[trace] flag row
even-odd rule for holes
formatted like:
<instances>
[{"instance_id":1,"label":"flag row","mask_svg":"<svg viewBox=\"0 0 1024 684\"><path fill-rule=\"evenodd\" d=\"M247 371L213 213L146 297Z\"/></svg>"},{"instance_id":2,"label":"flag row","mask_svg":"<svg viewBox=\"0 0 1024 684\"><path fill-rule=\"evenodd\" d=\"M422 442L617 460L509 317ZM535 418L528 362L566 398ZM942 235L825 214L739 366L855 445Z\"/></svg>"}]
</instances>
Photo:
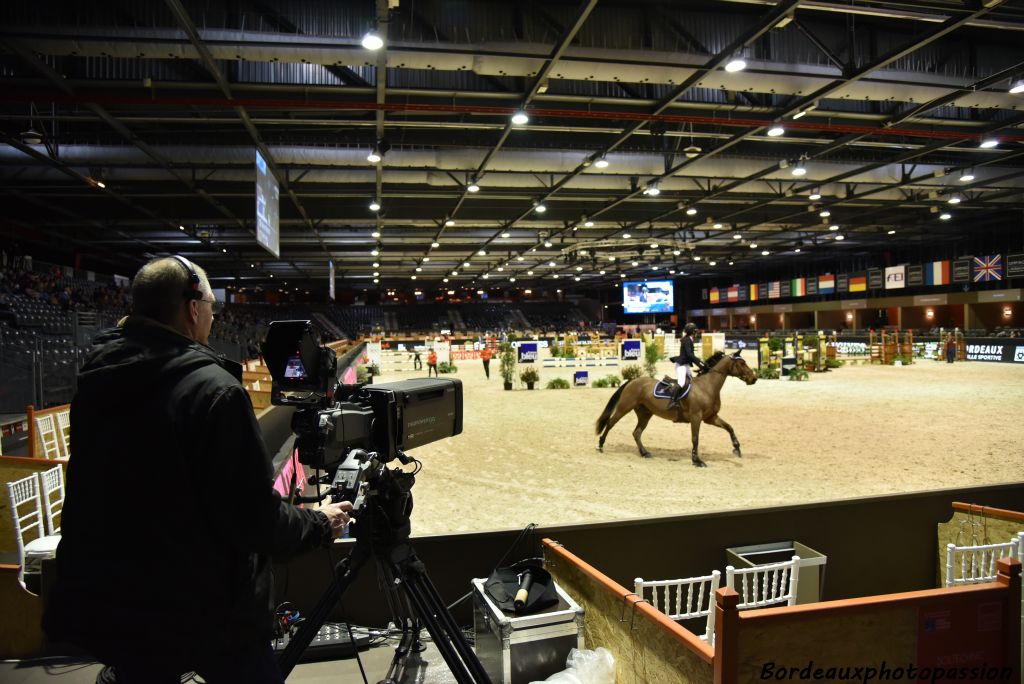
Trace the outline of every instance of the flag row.
<instances>
[{"instance_id":1,"label":"flag row","mask_svg":"<svg viewBox=\"0 0 1024 684\"><path fill-rule=\"evenodd\" d=\"M938 286L964 282L996 282L1007 278L1024 277L1024 254L979 256L937 261L916 265L905 264L849 274L826 274L760 283L737 284L724 288L715 287L702 289L702 298L712 304L727 302L751 302L774 299L802 297L813 295L854 294L871 290L892 290L921 286Z\"/></svg>"}]
</instances>

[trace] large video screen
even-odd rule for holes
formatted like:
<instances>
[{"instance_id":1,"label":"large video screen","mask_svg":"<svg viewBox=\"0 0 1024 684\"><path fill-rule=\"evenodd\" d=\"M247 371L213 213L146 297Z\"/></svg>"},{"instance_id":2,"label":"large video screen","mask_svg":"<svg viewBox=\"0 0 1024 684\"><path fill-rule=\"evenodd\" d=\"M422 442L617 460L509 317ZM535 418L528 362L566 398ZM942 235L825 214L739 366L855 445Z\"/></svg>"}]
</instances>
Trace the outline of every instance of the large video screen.
<instances>
[{"instance_id":1,"label":"large video screen","mask_svg":"<svg viewBox=\"0 0 1024 684\"><path fill-rule=\"evenodd\" d=\"M279 187L276 179L258 150L256 150L256 206L257 242L276 257L280 258L279 241Z\"/></svg>"},{"instance_id":2,"label":"large video screen","mask_svg":"<svg viewBox=\"0 0 1024 684\"><path fill-rule=\"evenodd\" d=\"M652 280L635 282L628 281L623 283L623 307L625 313L674 313L674 289L672 280Z\"/></svg>"}]
</instances>

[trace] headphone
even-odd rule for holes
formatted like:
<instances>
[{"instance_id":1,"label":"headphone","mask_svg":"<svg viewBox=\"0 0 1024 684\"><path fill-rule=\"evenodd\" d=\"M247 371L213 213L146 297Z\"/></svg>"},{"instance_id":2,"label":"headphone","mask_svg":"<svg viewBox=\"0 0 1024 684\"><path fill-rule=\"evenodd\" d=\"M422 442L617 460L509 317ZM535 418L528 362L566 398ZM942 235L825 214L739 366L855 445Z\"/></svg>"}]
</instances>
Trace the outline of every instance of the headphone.
<instances>
[{"instance_id":1,"label":"headphone","mask_svg":"<svg viewBox=\"0 0 1024 684\"><path fill-rule=\"evenodd\" d=\"M183 293L184 298L188 300L203 300L203 294L201 288L201 280L190 261L183 257L178 255L171 255L171 258L176 260L180 263L187 273L189 282Z\"/></svg>"}]
</instances>

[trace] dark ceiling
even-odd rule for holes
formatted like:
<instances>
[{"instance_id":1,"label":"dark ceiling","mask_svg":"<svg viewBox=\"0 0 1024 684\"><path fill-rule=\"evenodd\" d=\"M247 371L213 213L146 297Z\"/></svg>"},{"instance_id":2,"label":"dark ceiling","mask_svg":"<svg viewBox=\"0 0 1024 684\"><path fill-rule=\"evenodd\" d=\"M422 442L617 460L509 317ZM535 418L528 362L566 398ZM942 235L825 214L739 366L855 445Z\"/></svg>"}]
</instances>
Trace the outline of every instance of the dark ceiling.
<instances>
[{"instance_id":1,"label":"dark ceiling","mask_svg":"<svg viewBox=\"0 0 1024 684\"><path fill-rule=\"evenodd\" d=\"M0 186L5 202L0 231L64 248L127 273L155 254L180 253L205 266L216 285L322 281L332 260L344 285L417 286L493 284L603 286L624 276L734 274L802 259L855 257L927 244L957 250L959 243L987 230L1020 236L1024 188L1024 95L1008 92L1024 75L1024 2L782 0L627 2L379 0L375 2L213 2L114 0L102 3L8 2L0 10ZM255 150L265 155L280 184L280 259L255 243ZM369 29L379 32L385 47L373 52L360 44ZM378 140L388 149L379 165L366 159ZM524 108L529 123L514 126L509 116ZM747 62L743 71L724 70L735 57Z\"/></svg>"}]
</instances>

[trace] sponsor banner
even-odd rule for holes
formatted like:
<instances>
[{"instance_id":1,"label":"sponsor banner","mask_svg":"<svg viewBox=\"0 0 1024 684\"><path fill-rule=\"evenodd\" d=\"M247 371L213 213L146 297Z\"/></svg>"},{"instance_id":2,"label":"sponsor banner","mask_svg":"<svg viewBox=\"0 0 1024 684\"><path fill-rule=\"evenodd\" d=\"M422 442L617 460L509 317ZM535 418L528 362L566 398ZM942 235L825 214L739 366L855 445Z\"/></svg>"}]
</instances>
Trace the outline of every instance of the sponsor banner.
<instances>
[{"instance_id":1,"label":"sponsor banner","mask_svg":"<svg viewBox=\"0 0 1024 684\"><path fill-rule=\"evenodd\" d=\"M766 282L760 284L759 289L760 299L764 300L769 298L769 284Z\"/></svg>"},{"instance_id":2,"label":"sponsor banner","mask_svg":"<svg viewBox=\"0 0 1024 684\"><path fill-rule=\"evenodd\" d=\"M589 378L588 371L574 371L574 386L587 386L589 382Z\"/></svg>"},{"instance_id":3,"label":"sponsor banner","mask_svg":"<svg viewBox=\"0 0 1024 684\"><path fill-rule=\"evenodd\" d=\"M818 294L818 279L814 277L806 279L806 295L813 295Z\"/></svg>"},{"instance_id":4,"label":"sponsor banner","mask_svg":"<svg viewBox=\"0 0 1024 684\"><path fill-rule=\"evenodd\" d=\"M748 292L747 285L737 285L738 293L738 302L746 302L748 299Z\"/></svg>"},{"instance_id":5,"label":"sponsor banner","mask_svg":"<svg viewBox=\"0 0 1024 684\"><path fill-rule=\"evenodd\" d=\"M978 292L978 303L988 302L1011 301L1021 301L1021 289L1007 289L1009 290L985 291Z\"/></svg>"},{"instance_id":6,"label":"sponsor banner","mask_svg":"<svg viewBox=\"0 0 1024 684\"><path fill-rule=\"evenodd\" d=\"M868 280L866 275L854 275L849 277L849 287L848 291L851 293L858 292L863 292L867 290L867 286Z\"/></svg>"},{"instance_id":7,"label":"sponsor banner","mask_svg":"<svg viewBox=\"0 0 1024 684\"><path fill-rule=\"evenodd\" d=\"M926 264L924 270L924 284L931 286L951 284L951 268L949 259L941 261L937 261Z\"/></svg>"},{"instance_id":8,"label":"sponsor banner","mask_svg":"<svg viewBox=\"0 0 1024 684\"><path fill-rule=\"evenodd\" d=\"M738 307L734 309L734 314L750 314L751 310L749 306L744 307Z\"/></svg>"},{"instance_id":9,"label":"sponsor banner","mask_svg":"<svg viewBox=\"0 0 1024 684\"><path fill-rule=\"evenodd\" d=\"M971 264L971 258L966 258L952 261L952 282L970 282Z\"/></svg>"},{"instance_id":10,"label":"sponsor banner","mask_svg":"<svg viewBox=\"0 0 1024 684\"><path fill-rule=\"evenodd\" d=\"M837 292L841 293L845 293L849 291L849 276L846 274L839 274L836 278L836 284ZM820 282L819 284L819 291L820 289ZM826 292L821 292L824 294Z\"/></svg>"},{"instance_id":11,"label":"sponsor banner","mask_svg":"<svg viewBox=\"0 0 1024 684\"><path fill-rule=\"evenodd\" d=\"M817 284L818 292L821 294L831 294L835 291L836 281L834 274L824 274L819 276L818 275ZM845 276L841 276L845 280Z\"/></svg>"},{"instance_id":12,"label":"sponsor banner","mask_svg":"<svg viewBox=\"0 0 1024 684\"><path fill-rule=\"evenodd\" d=\"M868 288L874 290L883 288L884 280L884 271L881 269L869 269L867 276L867 284Z\"/></svg>"},{"instance_id":13,"label":"sponsor banner","mask_svg":"<svg viewBox=\"0 0 1024 684\"><path fill-rule=\"evenodd\" d=\"M728 311L728 309L722 308L715 308L711 310L711 315L727 315Z\"/></svg>"},{"instance_id":14,"label":"sponsor banner","mask_svg":"<svg viewBox=\"0 0 1024 684\"><path fill-rule=\"evenodd\" d=\"M837 354L842 355L855 355L859 356L867 354L867 343L861 342L847 342L839 341L834 344Z\"/></svg>"},{"instance_id":15,"label":"sponsor banner","mask_svg":"<svg viewBox=\"0 0 1024 684\"><path fill-rule=\"evenodd\" d=\"M518 363L535 363L538 359L538 344L535 342L520 342L518 348Z\"/></svg>"},{"instance_id":16,"label":"sponsor banner","mask_svg":"<svg viewBox=\"0 0 1024 684\"><path fill-rule=\"evenodd\" d=\"M923 285L923 267L920 265L907 266L907 286L919 286Z\"/></svg>"},{"instance_id":17,"label":"sponsor banner","mask_svg":"<svg viewBox=\"0 0 1024 684\"><path fill-rule=\"evenodd\" d=\"M641 358L642 349L641 348L641 340L625 340L622 342L621 355L621 360L632 360L639 361Z\"/></svg>"},{"instance_id":18,"label":"sponsor banner","mask_svg":"<svg viewBox=\"0 0 1024 684\"><path fill-rule=\"evenodd\" d=\"M867 299L858 299L856 300L846 300L841 302L842 308L859 309L863 309L867 308Z\"/></svg>"},{"instance_id":19,"label":"sponsor banner","mask_svg":"<svg viewBox=\"0 0 1024 684\"><path fill-rule=\"evenodd\" d=\"M780 313L789 312L793 311L793 304L779 304L772 307L773 312Z\"/></svg>"},{"instance_id":20,"label":"sponsor banner","mask_svg":"<svg viewBox=\"0 0 1024 684\"><path fill-rule=\"evenodd\" d=\"M986 282L1001 281L1003 278L1003 264L1001 255L988 255L986 256L974 257L972 261L972 274L974 282Z\"/></svg>"},{"instance_id":21,"label":"sponsor banner","mask_svg":"<svg viewBox=\"0 0 1024 684\"><path fill-rule=\"evenodd\" d=\"M1005 274L1007 278L1024 277L1024 254L1010 254L1006 256L1006 267Z\"/></svg>"},{"instance_id":22,"label":"sponsor banner","mask_svg":"<svg viewBox=\"0 0 1024 684\"><path fill-rule=\"evenodd\" d=\"M903 289L906 285L906 269L905 265L885 267L885 289Z\"/></svg>"},{"instance_id":23,"label":"sponsor banner","mask_svg":"<svg viewBox=\"0 0 1024 684\"><path fill-rule=\"evenodd\" d=\"M702 288L701 293L701 297L703 301L707 301L709 297L709 292L707 288Z\"/></svg>"},{"instance_id":24,"label":"sponsor banner","mask_svg":"<svg viewBox=\"0 0 1024 684\"><path fill-rule=\"evenodd\" d=\"M914 305L943 305L948 304L948 295L944 294L938 295L928 295L914 296L913 301Z\"/></svg>"},{"instance_id":25,"label":"sponsor banner","mask_svg":"<svg viewBox=\"0 0 1024 684\"><path fill-rule=\"evenodd\" d=\"M997 338L993 339L966 339L966 360L973 361L1019 363L1024 364L1024 340Z\"/></svg>"},{"instance_id":26,"label":"sponsor banner","mask_svg":"<svg viewBox=\"0 0 1024 684\"><path fill-rule=\"evenodd\" d=\"M792 284L790 280L785 280L780 282L780 291L779 298L787 298L792 296L792 292L791 287Z\"/></svg>"}]
</instances>

